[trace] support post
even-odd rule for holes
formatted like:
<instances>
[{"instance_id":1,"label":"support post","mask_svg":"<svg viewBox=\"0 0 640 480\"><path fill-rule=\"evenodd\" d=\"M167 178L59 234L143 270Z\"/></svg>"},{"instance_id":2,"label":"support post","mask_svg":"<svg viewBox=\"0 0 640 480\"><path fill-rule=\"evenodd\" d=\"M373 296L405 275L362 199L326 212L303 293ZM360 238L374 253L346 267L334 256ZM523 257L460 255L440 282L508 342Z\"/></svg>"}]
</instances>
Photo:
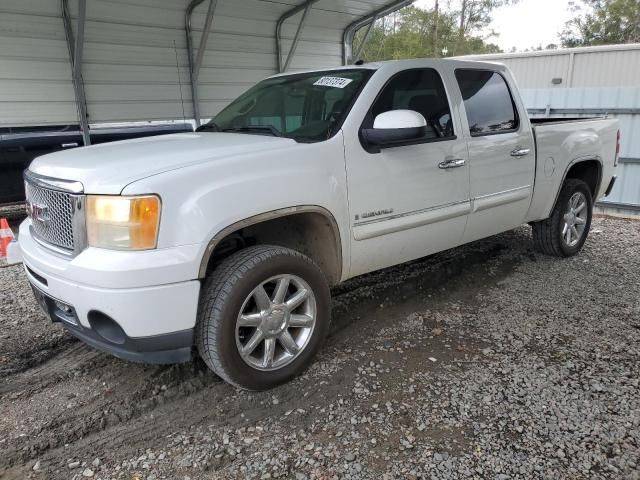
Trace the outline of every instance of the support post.
<instances>
[{"instance_id":1,"label":"support post","mask_svg":"<svg viewBox=\"0 0 640 480\"><path fill-rule=\"evenodd\" d=\"M567 88L572 88L573 86L574 67L575 65L575 52L571 52L569 58L569 62L566 85L567 83Z\"/></svg>"},{"instance_id":2,"label":"support post","mask_svg":"<svg viewBox=\"0 0 640 480\"><path fill-rule=\"evenodd\" d=\"M305 25L309 13L313 4L319 0L308 0L303 4L298 6L284 13L278 20L276 24L276 30L275 34L276 40L276 67L279 74L287 70L295 54L300 35ZM286 60L285 64L282 63L282 26L286 20L300 12L304 12L300 21Z\"/></svg>"},{"instance_id":3,"label":"support post","mask_svg":"<svg viewBox=\"0 0 640 480\"><path fill-rule=\"evenodd\" d=\"M353 61L353 41L356 31L370 23L374 18L379 19L404 7L412 4L416 0L394 0L394 1L371 13L353 22L346 27L343 33L343 65L347 65Z\"/></svg>"},{"instance_id":4,"label":"support post","mask_svg":"<svg viewBox=\"0 0 640 480\"><path fill-rule=\"evenodd\" d=\"M307 3L302 15L302 17L299 24L294 37L282 71L287 71L293 58L295 54L301 33L303 30L307 20L309 12L310 12L312 3Z\"/></svg>"},{"instance_id":5,"label":"support post","mask_svg":"<svg viewBox=\"0 0 640 480\"><path fill-rule=\"evenodd\" d=\"M68 0L61 0L61 4L62 16L72 73L72 81L78 118L83 139L83 143L86 147L91 144L85 93L82 75L82 71L84 32L86 20L86 0L78 0L78 14L76 30L76 34L74 35L72 23L68 7Z\"/></svg>"},{"instance_id":6,"label":"support post","mask_svg":"<svg viewBox=\"0 0 640 480\"><path fill-rule=\"evenodd\" d=\"M353 57L355 60L359 60L370 33L377 19L375 15L369 24L360 44L357 51L356 52Z\"/></svg>"},{"instance_id":7,"label":"support post","mask_svg":"<svg viewBox=\"0 0 640 480\"><path fill-rule=\"evenodd\" d=\"M205 0L192 0L186 9L185 18L185 27L190 78L194 119L197 127L201 125L201 121L199 107L198 82L199 73L201 68L212 23L217 0L209 0L209 4L205 20L205 24L195 59L194 60L193 41L191 31L191 24L192 14L195 8Z\"/></svg>"}]
</instances>

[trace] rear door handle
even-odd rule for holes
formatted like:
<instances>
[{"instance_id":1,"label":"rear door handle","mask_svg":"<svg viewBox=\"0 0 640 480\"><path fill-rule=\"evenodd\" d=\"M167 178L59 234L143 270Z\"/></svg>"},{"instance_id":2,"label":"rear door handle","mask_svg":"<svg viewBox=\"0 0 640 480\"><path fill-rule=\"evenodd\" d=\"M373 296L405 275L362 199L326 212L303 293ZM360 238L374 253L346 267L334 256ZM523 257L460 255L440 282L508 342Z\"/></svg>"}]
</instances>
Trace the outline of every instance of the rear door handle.
<instances>
[{"instance_id":1,"label":"rear door handle","mask_svg":"<svg viewBox=\"0 0 640 480\"><path fill-rule=\"evenodd\" d=\"M453 159L448 159L444 161L439 163L438 166L441 169L446 169L457 168L461 167L465 165L465 160L460 158L457 158Z\"/></svg>"},{"instance_id":2,"label":"rear door handle","mask_svg":"<svg viewBox=\"0 0 640 480\"><path fill-rule=\"evenodd\" d=\"M513 157L522 157L528 155L530 152L530 148L526 148L518 146L517 148L512 151L510 155Z\"/></svg>"},{"instance_id":3,"label":"rear door handle","mask_svg":"<svg viewBox=\"0 0 640 480\"><path fill-rule=\"evenodd\" d=\"M65 143L61 144L61 147L64 148L71 148L78 147L79 144L76 142L72 142L70 143Z\"/></svg>"}]
</instances>

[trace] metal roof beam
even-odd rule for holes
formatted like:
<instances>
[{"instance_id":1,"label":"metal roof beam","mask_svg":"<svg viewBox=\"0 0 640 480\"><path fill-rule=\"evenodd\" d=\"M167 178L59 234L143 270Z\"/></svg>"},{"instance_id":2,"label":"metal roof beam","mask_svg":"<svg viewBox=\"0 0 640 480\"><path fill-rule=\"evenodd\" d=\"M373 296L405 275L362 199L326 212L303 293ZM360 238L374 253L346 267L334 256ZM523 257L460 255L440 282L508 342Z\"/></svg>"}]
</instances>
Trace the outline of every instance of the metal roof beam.
<instances>
[{"instance_id":1,"label":"metal roof beam","mask_svg":"<svg viewBox=\"0 0 640 480\"><path fill-rule=\"evenodd\" d=\"M363 50L368 40L368 38L373 27L378 18L379 17L375 16L370 21L364 36L361 41L360 46L359 44L358 49L353 57L356 60L360 59Z\"/></svg>"},{"instance_id":2,"label":"metal roof beam","mask_svg":"<svg viewBox=\"0 0 640 480\"><path fill-rule=\"evenodd\" d=\"M191 86L193 113L196 126L200 126L201 122L199 107L198 84L198 80L200 69L202 65L208 39L214 15L215 8L217 4L217 0L210 0L205 19L205 23L195 59L194 58L192 33L191 22L194 9L205 0L192 0L188 6L185 13L185 27L187 46L187 53L189 64L190 82Z\"/></svg>"},{"instance_id":3,"label":"metal roof beam","mask_svg":"<svg viewBox=\"0 0 640 480\"><path fill-rule=\"evenodd\" d=\"M343 64L348 65L353 59L353 40L357 31L368 24L372 26L375 21L404 7L412 4L416 0L395 0L367 15L356 20L347 26L343 33ZM367 39L369 31L368 30L363 41ZM359 48L358 52L359 54L363 48Z\"/></svg>"},{"instance_id":4,"label":"metal roof beam","mask_svg":"<svg viewBox=\"0 0 640 480\"><path fill-rule=\"evenodd\" d=\"M69 13L68 0L61 0L62 17L69 54L72 72L72 80L74 91L75 101L84 145L87 146L91 144L88 119L85 90L82 75L83 47L84 41L84 31L86 20L86 0L79 0L78 5L78 13L76 29L76 34L74 35L71 17Z\"/></svg>"},{"instance_id":5,"label":"metal roof beam","mask_svg":"<svg viewBox=\"0 0 640 480\"><path fill-rule=\"evenodd\" d=\"M310 11L313 4L320 0L306 0L304 3L289 10L282 15L278 20L276 24L276 33L275 31L276 45L277 71L280 73L286 71L289 67L292 60L295 54L301 33L306 23ZM298 28L294 37L284 65L282 63L282 28L285 20L301 12L303 12Z\"/></svg>"}]
</instances>

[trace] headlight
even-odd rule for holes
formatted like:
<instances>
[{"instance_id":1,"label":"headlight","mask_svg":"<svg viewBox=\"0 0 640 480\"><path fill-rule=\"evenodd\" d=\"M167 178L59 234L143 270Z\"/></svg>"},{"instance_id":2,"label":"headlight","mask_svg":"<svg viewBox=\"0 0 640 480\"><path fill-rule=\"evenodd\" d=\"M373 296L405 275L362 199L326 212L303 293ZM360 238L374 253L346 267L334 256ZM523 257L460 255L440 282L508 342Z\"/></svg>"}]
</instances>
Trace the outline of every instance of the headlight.
<instances>
[{"instance_id":1,"label":"headlight","mask_svg":"<svg viewBox=\"0 0 640 480\"><path fill-rule=\"evenodd\" d=\"M86 218L88 243L90 246L108 249L127 250L146 250L156 248L159 226L161 203L159 197L153 195L145 196L108 196L88 195L87 200Z\"/></svg>"}]
</instances>

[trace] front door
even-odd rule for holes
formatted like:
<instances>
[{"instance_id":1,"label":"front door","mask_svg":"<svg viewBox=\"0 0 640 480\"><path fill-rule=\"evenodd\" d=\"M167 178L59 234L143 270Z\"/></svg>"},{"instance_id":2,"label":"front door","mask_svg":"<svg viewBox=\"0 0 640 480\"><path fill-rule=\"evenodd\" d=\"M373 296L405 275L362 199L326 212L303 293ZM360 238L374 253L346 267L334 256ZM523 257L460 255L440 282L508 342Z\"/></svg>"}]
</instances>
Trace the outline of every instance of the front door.
<instances>
[{"instance_id":1,"label":"front door","mask_svg":"<svg viewBox=\"0 0 640 480\"><path fill-rule=\"evenodd\" d=\"M351 276L412 260L460 244L470 206L469 191L469 169L467 163L467 149L465 141L459 133L458 115L452 115L449 100L440 75L435 69L421 68L402 71L392 76L381 90L366 116L362 126L370 129L376 115L390 110L407 109L421 113L427 121L427 133L423 139L408 145L385 148L377 152L367 151L358 138L345 141L349 207L352 228L351 257Z\"/></svg>"},{"instance_id":2,"label":"front door","mask_svg":"<svg viewBox=\"0 0 640 480\"><path fill-rule=\"evenodd\" d=\"M531 129L528 121L520 121L515 99L504 77L496 71L477 69L455 69L455 75L463 102L466 115L465 135L468 139L470 178L470 192L472 207L464 234L465 243L514 228L522 223L530 206L535 172L535 154Z\"/></svg>"}]
</instances>

